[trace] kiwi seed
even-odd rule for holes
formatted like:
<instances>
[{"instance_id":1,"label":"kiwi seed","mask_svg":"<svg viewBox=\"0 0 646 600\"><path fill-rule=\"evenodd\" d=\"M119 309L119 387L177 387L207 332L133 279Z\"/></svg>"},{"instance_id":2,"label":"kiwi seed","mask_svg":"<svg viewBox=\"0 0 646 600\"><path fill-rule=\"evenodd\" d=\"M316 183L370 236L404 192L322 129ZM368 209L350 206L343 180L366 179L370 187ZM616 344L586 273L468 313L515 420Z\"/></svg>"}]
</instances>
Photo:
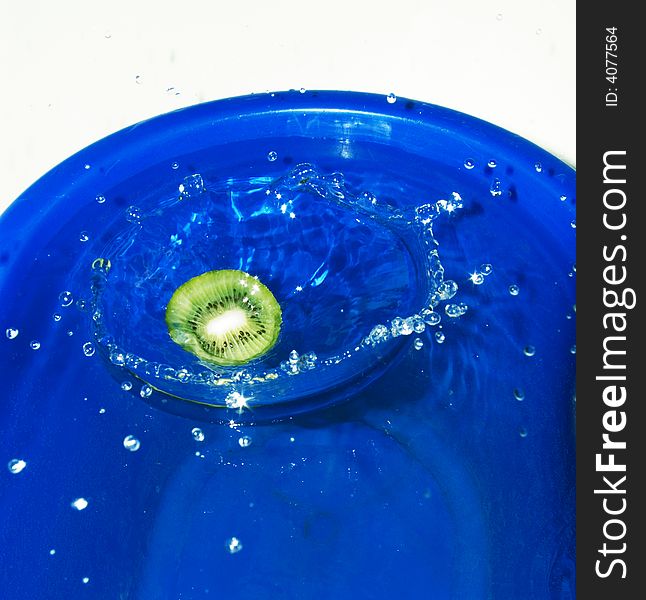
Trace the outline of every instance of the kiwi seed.
<instances>
[{"instance_id":1,"label":"kiwi seed","mask_svg":"<svg viewBox=\"0 0 646 600\"><path fill-rule=\"evenodd\" d=\"M260 356L273 347L277 340L282 320L280 306L270 290L251 275L239 270L215 270L204 273L185 282L173 294L166 308L166 322L169 333L174 342L203 360L223 366L242 365Z\"/></svg>"}]
</instances>

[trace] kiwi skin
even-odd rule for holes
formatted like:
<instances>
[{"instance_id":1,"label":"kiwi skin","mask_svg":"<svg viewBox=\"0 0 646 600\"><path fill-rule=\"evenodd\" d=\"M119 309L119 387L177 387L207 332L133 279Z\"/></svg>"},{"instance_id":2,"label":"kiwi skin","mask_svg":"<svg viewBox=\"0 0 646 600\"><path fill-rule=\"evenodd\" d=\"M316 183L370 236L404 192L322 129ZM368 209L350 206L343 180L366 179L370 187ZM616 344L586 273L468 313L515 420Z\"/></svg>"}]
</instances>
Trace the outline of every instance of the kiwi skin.
<instances>
[{"instance_id":1,"label":"kiwi skin","mask_svg":"<svg viewBox=\"0 0 646 600\"><path fill-rule=\"evenodd\" d=\"M278 338L282 321L282 312L279 304L269 289L249 274L238 270L213 270L191 278L176 289L167 305L165 318L170 337L177 344L200 359L221 366L236 366L245 364L263 355L274 346ZM223 332L214 333L207 330L207 326L225 313L235 316L235 326L226 325Z\"/></svg>"}]
</instances>

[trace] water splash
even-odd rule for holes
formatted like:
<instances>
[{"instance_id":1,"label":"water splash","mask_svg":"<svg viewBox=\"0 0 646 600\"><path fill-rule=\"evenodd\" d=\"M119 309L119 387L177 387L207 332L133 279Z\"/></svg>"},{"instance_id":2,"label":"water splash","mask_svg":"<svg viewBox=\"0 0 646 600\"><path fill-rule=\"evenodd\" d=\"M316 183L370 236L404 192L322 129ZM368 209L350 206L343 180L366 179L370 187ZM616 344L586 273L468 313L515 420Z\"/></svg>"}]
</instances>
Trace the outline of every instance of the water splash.
<instances>
[{"instance_id":1,"label":"water splash","mask_svg":"<svg viewBox=\"0 0 646 600\"><path fill-rule=\"evenodd\" d=\"M452 301L460 288L454 280L446 278L433 230L438 219L452 217L463 208L463 199L457 191L451 191L444 197L402 207L369 191L354 191L341 173L321 174L313 164L301 163L277 179L258 177L244 180L208 181L197 172L181 180L174 197L162 199L149 209L132 205L124 212L126 222L92 262L90 287L92 295L90 306L96 348L117 368L125 369L144 382L138 391L142 398L150 398L153 388L162 391L174 385L172 394L182 398L185 390L203 390L206 400L240 411L254 407L255 396L244 391L259 385L271 385L285 377L307 377L311 371L320 374L360 355L368 365L384 353L381 348L390 347L397 338L423 334L427 327L437 326L441 320L440 309L454 320L468 310L467 304ZM186 358L187 365L154 360L128 347L114 335L106 316L114 314L116 306L106 306L106 291L116 294L110 287L125 284L113 279L114 270L133 268L127 262L137 240L159 221L176 219L180 206L188 218L167 238L166 247L148 248L145 241L136 260L149 256L157 262L157 267L148 266L143 280L129 286L127 305L136 303L145 314L163 310L149 291L163 288L168 297L172 291L167 275L173 271L190 272L197 251L199 259L207 263L208 258L196 240L222 237L222 227L243 227L248 223L270 219L288 232L289 223L333 208L373 235L392 236L403 247L414 264L415 281L421 293L416 311L393 315L361 332L351 323L346 330L357 334L356 341L347 336L347 346L321 352L319 348L294 347L281 359L256 362L236 370ZM330 278L330 254L334 249L328 249L328 258L316 268L308 281L291 287L292 293L305 294ZM259 251L271 256L275 243L265 249L256 239L247 258L235 267L244 270ZM215 216L228 205L230 216L226 222ZM432 336L440 344L446 337L442 331ZM71 292L61 296L62 306L71 300ZM482 265L483 277L491 271L490 265ZM365 320L355 318L358 324L365 328ZM161 330L160 324L151 324L150 329ZM233 239L245 236L243 228ZM241 397L246 399L242 406L236 401ZM119 308L125 299L119 294Z\"/></svg>"}]
</instances>

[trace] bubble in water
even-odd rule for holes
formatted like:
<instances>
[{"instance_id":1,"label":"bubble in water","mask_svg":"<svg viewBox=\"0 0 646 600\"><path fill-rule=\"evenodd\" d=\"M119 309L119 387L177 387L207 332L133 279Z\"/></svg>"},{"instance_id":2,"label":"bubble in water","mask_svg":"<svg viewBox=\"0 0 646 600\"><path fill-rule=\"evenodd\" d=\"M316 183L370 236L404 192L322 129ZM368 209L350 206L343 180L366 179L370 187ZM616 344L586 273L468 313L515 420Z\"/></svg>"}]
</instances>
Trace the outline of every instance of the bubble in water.
<instances>
[{"instance_id":1,"label":"bubble in water","mask_svg":"<svg viewBox=\"0 0 646 600\"><path fill-rule=\"evenodd\" d=\"M502 183L500 179L498 178L494 178L491 183L489 190L491 195L494 197L500 196L502 193Z\"/></svg>"},{"instance_id":2,"label":"bubble in water","mask_svg":"<svg viewBox=\"0 0 646 600\"><path fill-rule=\"evenodd\" d=\"M559 197L560 201L565 202L567 200L567 196L566 195L562 195Z\"/></svg>"},{"instance_id":3,"label":"bubble in water","mask_svg":"<svg viewBox=\"0 0 646 600\"><path fill-rule=\"evenodd\" d=\"M83 352L85 356L90 357L94 355L95 353L95 348L92 342L87 342L83 344Z\"/></svg>"},{"instance_id":4,"label":"bubble in water","mask_svg":"<svg viewBox=\"0 0 646 600\"><path fill-rule=\"evenodd\" d=\"M176 162L171 163L171 169L176 170L180 167L179 163L175 161Z\"/></svg>"},{"instance_id":5,"label":"bubble in water","mask_svg":"<svg viewBox=\"0 0 646 600\"><path fill-rule=\"evenodd\" d=\"M96 196L95 199L97 203L102 204L106 202L106 197L103 195L100 194Z\"/></svg>"},{"instance_id":6,"label":"bubble in water","mask_svg":"<svg viewBox=\"0 0 646 600\"><path fill-rule=\"evenodd\" d=\"M523 390L519 388L515 388L513 391L514 398L519 401L523 401L525 397L525 394Z\"/></svg>"},{"instance_id":7,"label":"bubble in water","mask_svg":"<svg viewBox=\"0 0 646 600\"><path fill-rule=\"evenodd\" d=\"M40 349L41 345L39 341L37 340L32 340L30 343L30 347L32 350L36 350Z\"/></svg>"},{"instance_id":8,"label":"bubble in water","mask_svg":"<svg viewBox=\"0 0 646 600\"><path fill-rule=\"evenodd\" d=\"M475 161L472 159L469 158L464 161L464 166L465 168L470 170L474 168L475 166Z\"/></svg>"},{"instance_id":9,"label":"bubble in water","mask_svg":"<svg viewBox=\"0 0 646 600\"><path fill-rule=\"evenodd\" d=\"M495 168L497 166L497 162L494 160L492 159L488 161L487 166L491 168Z\"/></svg>"},{"instance_id":10,"label":"bubble in water","mask_svg":"<svg viewBox=\"0 0 646 600\"><path fill-rule=\"evenodd\" d=\"M150 386L146 384L142 385L139 392L141 397L143 398L147 398L151 396L152 394L152 390L151 386Z\"/></svg>"},{"instance_id":11,"label":"bubble in water","mask_svg":"<svg viewBox=\"0 0 646 600\"><path fill-rule=\"evenodd\" d=\"M133 388L133 384L129 381L125 381L121 383L121 389L125 391L129 391Z\"/></svg>"},{"instance_id":12,"label":"bubble in water","mask_svg":"<svg viewBox=\"0 0 646 600\"><path fill-rule=\"evenodd\" d=\"M227 539L225 544L227 550L230 554L234 554L242 550L243 546L239 539L235 537L230 537L232 538Z\"/></svg>"},{"instance_id":13,"label":"bubble in water","mask_svg":"<svg viewBox=\"0 0 646 600\"><path fill-rule=\"evenodd\" d=\"M252 438L249 436L243 436L238 439L238 441L239 445L243 448L250 446L252 442Z\"/></svg>"},{"instance_id":14,"label":"bubble in water","mask_svg":"<svg viewBox=\"0 0 646 600\"><path fill-rule=\"evenodd\" d=\"M416 338L414 341L413 345L415 350L420 350L423 348L424 344L423 340L420 338Z\"/></svg>"},{"instance_id":15,"label":"bubble in water","mask_svg":"<svg viewBox=\"0 0 646 600\"><path fill-rule=\"evenodd\" d=\"M84 165L84 169L87 170L91 169L91 165L87 163Z\"/></svg>"},{"instance_id":16,"label":"bubble in water","mask_svg":"<svg viewBox=\"0 0 646 600\"><path fill-rule=\"evenodd\" d=\"M194 427L191 432L194 439L199 442L203 442L205 439L205 434L200 428Z\"/></svg>"},{"instance_id":17,"label":"bubble in water","mask_svg":"<svg viewBox=\"0 0 646 600\"><path fill-rule=\"evenodd\" d=\"M391 92L386 97L388 103L392 104L396 102L397 98L395 94Z\"/></svg>"},{"instance_id":18,"label":"bubble in water","mask_svg":"<svg viewBox=\"0 0 646 600\"><path fill-rule=\"evenodd\" d=\"M534 166L535 169L538 173L542 172L542 165L540 162L536 162Z\"/></svg>"},{"instance_id":19,"label":"bubble in water","mask_svg":"<svg viewBox=\"0 0 646 600\"><path fill-rule=\"evenodd\" d=\"M141 444L139 440L135 436L131 435L127 435L123 441L123 447L131 452L134 452L140 449Z\"/></svg>"},{"instance_id":20,"label":"bubble in water","mask_svg":"<svg viewBox=\"0 0 646 600\"><path fill-rule=\"evenodd\" d=\"M183 181L179 186L180 197L184 199L197 196L201 194L205 191L205 188L202 176L196 173L185 177Z\"/></svg>"},{"instance_id":21,"label":"bubble in water","mask_svg":"<svg viewBox=\"0 0 646 600\"><path fill-rule=\"evenodd\" d=\"M83 583L85 584L89 583L90 579L88 577L84 577L82 580Z\"/></svg>"},{"instance_id":22,"label":"bubble in water","mask_svg":"<svg viewBox=\"0 0 646 600\"><path fill-rule=\"evenodd\" d=\"M73 302L74 298L73 299L73 294L69 291L64 291L59 294L59 300L62 307L66 307L70 306Z\"/></svg>"},{"instance_id":23,"label":"bubble in water","mask_svg":"<svg viewBox=\"0 0 646 600\"><path fill-rule=\"evenodd\" d=\"M531 345L527 345L523 350L525 355L530 357L535 355L536 351L535 347Z\"/></svg>"},{"instance_id":24,"label":"bubble in water","mask_svg":"<svg viewBox=\"0 0 646 600\"><path fill-rule=\"evenodd\" d=\"M519 429L519 433L520 437L524 438L527 437L528 433L526 429L524 427L520 427Z\"/></svg>"},{"instance_id":25,"label":"bubble in water","mask_svg":"<svg viewBox=\"0 0 646 600\"><path fill-rule=\"evenodd\" d=\"M437 331L434 336L436 341L436 342L440 344L444 342L446 338L445 334L441 331Z\"/></svg>"},{"instance_id":26,"label":"bubble in water","mask_svg":"<svg viewBox=\"0 0 646 600\"><path fill-rule=\"evenodd\" d=\"M23 471L27 465L26 461L16 458L9 461L7 466L10 473L17 474Z\"/></svg>"},{"instance_id":27,"label":"bubble in water","mask_svg":"<svg viewBox=\"0 0 646 600\"><path fill-rule=\"evenodd\" d=\"M50 548L49 554L52 556L56 554L56 550L52 548L51 550Z\"/></svg>"},{"instance_id":28,"label":"bubble in water","mask_svg":"<svg viewBox=\"0 0 646 600\"><path fill-rule=\"evenodd\" d=\"M137 206L131 205L126 210L126 221L136 224L140 223L142 218L141 211Z\"/></svg>"},{"instance_id":29,"label":"bubble in water","mask_svg":"<svg viewBox=\"0 0 646 600\"><path fill-rule=\"evenodd\" d=\"M479 272L483 274L485 276L487 276L491 274L493 270L493 268L491 264L485 263L487 264L482 264L479 268Z\"/></svg>"},{"instance_id":30,"label":"bubble in water","mask_svg":"<svg viewBox=\"0 0 646 600\"><path fill-rule=\"evenodd\" d=\"M572 345L570 349L570 353L572 354L576 354L576 345Z\"/></svg>"},{"instance_id":31,"label":"bubble in water","mask_svg":"<svg viewBox=\"0 0 646 600\"><path fill-rule=\"evenodd\" d=\"M85 498L81 497L79 497L72 501L70 505L71 505L71 507L79 511L86 509L89 503L88 502Z\"/></svg>"},{"instance_id":32,"label":"bubble in water","mask_svg":"<svg viewBox=\"0 0 646 600\"><path fill-rule=\"evenodd\" d=\"M60 314L56 313L55 312L52 316L52 317L55 322L59 322L61 319L62 318Z\"/></svg>"},{"instance_id":33,"label":"bubble in water","mask_svg":"<svg viewBox=\"0 0 646 600\"><path fill-rule=\"evenodd\" d=\"M513 284L511 285L510 285L508 289L509 293L513 296L517 296L518 295L520 290L518 285Z\"/></svg>"},{"instance_id":34,"label":"bubble in water","mask_svg":"<svg viewBox=\"0 0 646 600\"><path fill-rule=\"evenodd\" d=\"M98 412L100 413L98 414L104 414L106 413L106 409L104 408L100 408Z\"/></svg>"},{"instance_id":35,"label":"bubble in water","mask_svg":"<svg viewBox=\"0 0 646 600\"><path fill-rule=\"evenodd\" d=\"M535 35L540 35L542 34L542 30L541 28L537 28L535 33L537 34Z\"/></svg>"},{"instance_id":36,"label":"bubble in water","mask_svg":"<svg viewBox=\"0 0 646 600\"><path fill-rule=\"evenodd\" d=\"M81 233L79 235L79 240L82 242L87 242L89 239L89 235L87 231L81 231Z\"/></svg>"},{"instance_id":37,"label":"bubble in water","mask_svg":"<svg viewBox=\"0 0 646 600\"><path fill-rule=\"evenodd\" d=\"M74 335L74 332L71 330L69 330L65 333L70 337Z\"/></svg>"},{"instance_id":38,"label":"bubble in water","mask_svg":"<svg viewBox=\"0 0 646 600\"><path fill-rule=\"evenodd\" d=\"M576 228L576 222L577 221L573 220L570 222L570 226L574 229Z\"/></svg>"},{"instance_id":39,"label":"bubble in water","mask_svg":"<svg viewBox=\"0 0 646 600\"><path fill-rule=\"evenodd\" d=\"M6 332L6 337L9 339L15 339L19 334L19 330L15 328L7 328L5 334Z\"/></svg>"},{"instance_id":40,"label":"bubble in water","mask_svg":"<svg viewBox=\"0 0 646 600\"><path fill-rule=\"evenodd\" d=\"M144 81L143 80L141 76L141 75L136 75L135 78L135 82L136 84L140 84Z\"/></svg>"},{"instance_id":41,"label":"bubble in water","mask_svg":"<svg viewBox=\"0 0 646 600\"><path fill-rule=\"evenodd\" d=\"M307 90L303 87L302 86L299 90L299 93L304 94L306 91Z\"/></svg>"},{"instance_id":42,"label":"bubble in water","mask_svg":"<svg viewBox=\"0 0 646 600\"><path fill-rule=\"evenodd\" d=\"M277 152L273 151L269 151L267 155L267 159L269 162L273 162L277 160L278 156Z\"/></svg>"},{"instance_id":43,"label":"bubble in water","mask_svg":"<svg viewBox=\"0 0 646 600\"><path fill-rule=\"evenodd\" d=\"M501 21L503 19L503 15L502 13L498 13L496 16L496 20Z\"/></svg>"}]
</instances>

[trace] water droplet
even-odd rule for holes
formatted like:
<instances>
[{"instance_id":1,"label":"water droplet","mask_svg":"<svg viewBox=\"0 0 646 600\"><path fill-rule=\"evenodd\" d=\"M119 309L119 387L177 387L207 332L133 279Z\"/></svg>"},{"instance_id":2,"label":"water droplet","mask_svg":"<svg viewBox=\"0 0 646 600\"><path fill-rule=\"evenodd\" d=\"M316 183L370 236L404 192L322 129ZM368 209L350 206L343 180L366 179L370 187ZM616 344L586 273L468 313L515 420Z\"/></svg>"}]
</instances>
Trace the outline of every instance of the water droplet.
<instances>
[{"instance_id":1,"label":"water droplet","mask_svg":"<svg viewBox=\"0 0 646 600\"><path fill-rule=\"evenodd\" d=\"M531 345L529 345L525 347L523 351L526 356L530 356L530 357L535 355L536 351L535 347Z\"/></svg>"},{"instance_id":2,"label":"water droplet","mask_svg":"<svg viewBox=\"0 0 646 600\"><path fill-rule=\"evenodd\" d=\"M300 93L303 94L307 91L306 90L304 87L301 87L299 90Z\"/></svg>"},{"instance_id":3,"label":"water droplet","mask_svg":"<svg viewBox=\"0 0 646 600\"><path fill-rule=\"evenodd\" d=\"M243 448L250 446L252 442L252 438L249 436L243 436L238 439L238 441L239 445Z\"/></svg>"},{"instance_id":4,"label":"water droplet","mask_svg":"<svg viewBox=\"0 0 646 600\"><path fill-rule=\"evenodd\" d=\"M194 439L199 442L203 442L205 439L205 434L200 428L194 427L191 432Z\"/></svg>"},{"instance_id":5,"label":"water droplet","mask_svg":"<svg viewBox=\"0 0 646 600\"><path fill-rule=\"evenodd\" d=\"M52 556L56 554L56 550L52 548L51 550L50 548L49 554Z\"/></svg>"},{"instance_id":6,"label":"water droplet","mask_svg":"<svg viewBox=\"0 0 646 600\"><path fill-rule=\"evenodd\" d=\"M95 348L92 342L86 342L83 346L83 352L85 356L90 357L94 355L95 353Z\"/></svg>"},{"instance_id":7,"label":"water droplet","mask_svg":"<svg viewBox=\"0 0 646 600\"><path fill-rule=\"evenodd\" d=\"M100 194L96 196L95 199L97 203L102 204L106 202L106 197Z\"/></svg>"},{"instance_id":8,"label":"water droplet","mask_svg":"<svg viewBox=\"0 0 646 600\"><path fill-rule=\"evenodd\" d=\"M469 279L472 283L476 285L480 285L484 283L484 275L478 271L474 271L471 275L470 273Z\"/></svg>"},{"instance_id":9,"label":"water droplet","mask_svg":"<svg viewBox=\"0 0 646 600\"><path fill-rule=\"evenodd\" d=\"M413 329L412 324L409 319L403 319L400 317L394 317L391 322L391 333L394 338L401 335L409 335L413 333Z\"/></svg>"},{"instance_id":10,"label":"water droplet","mask_svg":"<svg viewBox=\"0 0 646 600\"><path fill-rule=\"evenodd\" d=\"M441 321L441 314L433 311L429 309L424 309L421 313L422 318L423 318L427 325L434 326L438 325Z\"/></svg>"},{"instance_id":11,"label":"water droplet","mask_svg":"<svg viewBox=\"0 0 646 600\"><path fill-rule=\"evenodd\" d=\"M455 318L459 317L466 313L467 309L468 309L467 305L463 303L457 304L447 304L445 307L445 312L448 317Z\"/></svg>"},{"instance_id":12,"label":"water droplet","mask_svg":"<svg viewBox=\"0 0 646 600\"><path fill-rule=\"evenodd\" d=\"M104 408L100 408L98 412L100 413L98 414L104 414L106 413L106 409Z\"/></svg>"},{"instance_id":13,"label":"water droplet","mask_svg":"<svg viewBox=\"0 0 646 600\"><path fill-rule=\"evenodd\" d=\"M140 449L141 443L137 438L132 435L127 435L123 441L123 447L131 452L134 452Z\"/></svg>"},{"instance_id":14,"label":"water droplet","mask_svg":"<svg viewBox=\"0 0 646 600\"><path fill-rule=\"evenodd\" d=\"M465 168L470 170L474 168L475 166L475 161L472 159L469 158L464 161L464 166Z\"/></svg>"},{"instance_id":15,"label":"water droplet","mask_svg":"<svg viewBox=\"0 0 646 600\"><path fill-rule=\"evenodd\" d=\"M152 389L149 385L145 384L143 385L142 385L139 392L141 397L143 398L147 398L151 396L152 394Z\"/></svg>"},{"instance_id":16,"label":"water droplet","mask_svg":"<svg viewBox=\"0 0 646 600\"><path fill-rule=\"evenodd\" d=\"M576 222L577 221L573 220L570 222L570 226L574 229L576 228Z\"/></svg>"},{"instance_id":17,"label":"water droplet","mask_svg":"<svg viewBox=\"0 0 646 600\"><path fill-rule=\"evenodd\" d=\"M524 427L520 427L522 428L519 428L519 434L521 438L523 438L527 437L528 433L526 429Z\"/></svg>"},{"instance_id":18,"label":"water droplet","mask_svg":"<svg viewBox=\"0 0 646 600\"><path fill-rule=\"evenodd\" d=\"M126 210L126 220L131 223L138 224L140 223L142 218L141 211L137 206L131 205Z\"/></svg>"},{"instance_id":19,"label":"water droplet","mask_svg":"<svg viewBox=\"0 0 646 600\"><path fill-rule=\"evenodd\" d=\"M7 328L5 334L6 332L6 337L9 339L15 339L19 334L19 330L15 328Z\"/></svg>"},{"instance_id":20,"label":"water droplet","mask_svg":"<svg viewBox=\"0 0 646 600\"><path fill-rule=\"evenodd\" d=\"M182 183L178 187L180 193L180 197L183 199L200 196L205 190L203 179L201 175L197 173L195 173L184 178Z\"/></svg>"},{"instance_id":21,"label":"water droplet","mask_svg":"<svg viewBox=\"0 0 646 600\"><path fill-rule=\"evenodd\" d=\"M82 580L83 583L85 584L89 583L90 579L88 577L84 577Z\"/></svg>"},{"instance_id":22,"label":"water droplet","mask_svg":"<svg viewBox=\"0 0 646 600\"><path fill-rule=\"evenodd\" d=\"M574 346L571 346L570 351L571 354L576 354L576 345L572 345Z\"/></svg>"},{"instance_id":23,"label":"water droplet","mask_svg":"<svg viewBox=\"0 0 646 600\"><path fill-rule=\"evenodd\" d=\"M391 92L391 93L388 94L386 98L388 103L392 104L396 102L397 98L395 94Z\"/></svg>"},{"instance_id":24,"label":"water droplet","mask_svg":"<svg viewBox=\"0 0 646 600\"><path fill-rule=\"evenodd\" d=\"M73 294L69 291L64 291L59 294L59 300L62 307L66 307L70 306L73 302Z\"/></svg>"},{"instance_id":25,"label":"water droplet","mask_svg":"<svg viewBox=\"0 0 646 600\"><path fill-rule=\"evenodd\" d=\"M497 162L494 160L492 159L488 161L487 166L491 168L495 168L497 166Z\"/></svg>"},{"instance_id":26,"label":"water droplet","mask_svg":"<svg viewBox=\"0 0 646 600\"><path fill-rule=\"evenodd\" d=\"M374 345L387 341L391 337L390 332L386 326L382 324L377 324L371 331L366 340L369 344Z\"/></svg>"},{"instance_id":27,"label":"water droplet","mask_svg":"<svg viewBox=\"0 0 646 600\"><path fill-rule=\"evenodd\" d=\"M71 505L71 507L79 511L83 510L87 507L89 503L88 502L85 498L81 497L79 497L72 501L70 505Z\"/></svg>"},{"instance_id":28,"label":"water droplet","mask_svg":"<svg viewBox=\"0 0 646 600\"><path fill-rule=\"evenodd\" d=\"M86 163L84 166L85 171L86 170L89 170L91 167L91 165Z\"/></svg>"},{"instance_id":29,"label":"water droplet","mask_svg":"<svg viewBox=\"0 0 646 600\"><path fill-rule=\"evenodd\" d=\"M135 82L136 84L140 84L144 81L143 80L141 76L141 75L136 75L135 78Z\"/></svg>"},{"instance_id":30,"label":"water droplet","mask_svg":"<svg viewBox=\"0 0 646 600\"><path fill-rule=\"evenodd\" d=\"M87 231L81 231L80 235L79 233L79 238L80 242L87 242L89 239L89 235Z\"/></svg>"},{"instance_id":31,"label":"water droplet","mask_svg":"<svg viewBox=\"0 0 646 600\"><path fill-rule=\"evenodd\" d=\"M267 159L269 162L273 162L277 160L278 156L277 152L273 151L269 151L267 155Z\"/></svg>"},{"instance_id":32,"label":"water droplet","mask_svg":"<svg viewBox=\"0 0 646 600\"><path fill-rule=\"evenodd\" d=\"M55 322L59 322L61 319L62 318L60 314L56 313L55 312L52 316L52 317Z\"/></svg>"},{"instance_id":33,"label":"water droplet","mask_svg":"<svg viewBox=\"0 0 646 600\"><path fill-rule=\"evenodd\" d=\"M175 161L176 162L171 163L171 169L176 170L180 167L179 163Z\"/></svg>"},{"instance_id":34,"label":"water droplet","mask_svg":"<svg viewBox=\"0 0 646 600\"><path fill-rule=\"evenodd\" d=\"M518 285L513 284L511 285L510 285L508 289L510 294L513 296L517 296L518 295L520 290Z\"/></svg>"},{"instance_id":35,"label":"water droplet","mask_svg":"<svg viewBox=\"0 0 646 600\"><path fill-rule=\"evenodd\" d=\"M441 331L437 331L434 336L436 341L436 342L440 344L444 342L446 338L445 334Z\"/></svg>"},{"instance_id":36,"label":"water droplet","mask_svg":"<svg viewBox=\"0 0 646 600\"><path fill-rule=\"evenodd\" d=\"M230 554L234 554L242 550L243 546L239 539L235 537L230 537L232 538L227 539L225 544L227 550Z\"/></svg>"},{"instance_id":37,"label":"water droplet","mask_svg":"<svg viewBox=\"0 0 646 600\"><path fill-rule=\"evenodd\" d=\"M41 345L39 341L37 340L32 340L30 343L30 347L32 350L36 350L40 349Z\"/></svg>"},{"instance_id":38,"label":"water droplet","mask_svg":"<svg viewBox=\"0 0 646 600\"><path fill-rule=\"evenodd\" d=\"M538 173L542 172L542 165L540 162L536 162L534 166L535 169Z\"/></svg>"},{"instance_id":39,"label":"water droplet","mask_svg":"<svg viewBox=\"0 0 646 600\"><path fill-rule=\"evenodd\" d=\"M9 472L13 474L17 474L24 470L27 465L26 461L19 459L13 459L8 462L8 468Z\"/></svg>"},{"instance_id":40,"label":"water droplet","mask_svg":"<svg viewBox=\"0 0 646 600\"><path fill-rule=\"evenodd\" d=\"M496 16L496 18L499 22L500 21L503 19L503 15L502 13L498 13Z\"/></svg>"},{"instance_id":41,"label":"water droplet","mask_svg":"<svg viewBox=\"0 0 646 600\"><path fill-rule=\"evenodd\" d=\"M525 394L523 390L519 388L515 388L513 391L514 397L517 401L523 401L525 398Z\"/></svg>"},{"instance_id":42,"label":"water droplet","mask_svg":"<svg viewBox=\"0 0 646 600\"><path fill-rule=\"evenodd\" d=\"M415 350L420 350L423 348L424 344L423 340L420 338L416 338L414 341L413 345Z\"/></svg>"},{"instance_id":43,"label":"water droplet","mask_svg":"<svg viewBox=\"0 0 646 600\"><path fill-rule=\"evenodd\" d=\"M567 196L566 195L562 195L559 197L560 201L565 202L567 200Z\"/></svg>"},{"instance_id":44,"label":"water droplet","mask_svg":"<svg viewBox=\"0 0 646 600\"><path fill-rule=\"evenodd\" d=\"M537 34L535 35L540 35L542 34L542 30L541 28L537 28L535 33Z\"/></svg>"},{"instance_id":45,"label":"water droplet","mask_svg":"<svg viewBox=\"0 0 646 600\"><path fill-rule=\"evenodd\" d=\"M489 190L491 195L494 197L500 196L502 193L502 184L500 179L498 178L494 178L491 183Z\"/></svg>"}]
</instances>

